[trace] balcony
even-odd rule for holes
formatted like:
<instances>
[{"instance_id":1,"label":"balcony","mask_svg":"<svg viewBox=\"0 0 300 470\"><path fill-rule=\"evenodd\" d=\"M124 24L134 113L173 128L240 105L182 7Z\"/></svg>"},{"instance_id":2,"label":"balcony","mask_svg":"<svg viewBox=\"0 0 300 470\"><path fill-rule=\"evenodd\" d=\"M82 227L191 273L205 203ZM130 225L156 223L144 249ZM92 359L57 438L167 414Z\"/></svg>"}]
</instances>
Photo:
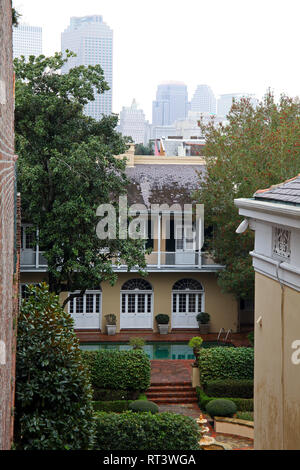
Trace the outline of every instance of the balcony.
<instances>
[{"instance_id":1,"label":"balcony","mask_svg":"<svg viewBox=\"0 0 300 470\"><path fill-rule=\"evenodd\" d=\"M164 251L158 252L153 251L150 255L146 255L148 271L192 271L196 270L209 271L218 271L224 267L218 264L217 264L209 254L205 252L189 251L185 251L168 252ZM39 251L38 247L35 249L21 249L21 272L28 271L47 271L47 261L43 254L43 251ZM125 264L115 265L115 271L127 271L127 267Z\"/></svg>"},{"instance_id":2,"label":"balcony","mask_svg":"<svg viewBox=\"0 0 300 470\"><path fill-rule=\"evenodd\" d=\"M37 248L35 249L21 249L20 258L20 263L21 271L36 271L38 270L43 271L47 271L47 261L45 257L43 256L43 252Z\"/></svg>"}]
</instances>

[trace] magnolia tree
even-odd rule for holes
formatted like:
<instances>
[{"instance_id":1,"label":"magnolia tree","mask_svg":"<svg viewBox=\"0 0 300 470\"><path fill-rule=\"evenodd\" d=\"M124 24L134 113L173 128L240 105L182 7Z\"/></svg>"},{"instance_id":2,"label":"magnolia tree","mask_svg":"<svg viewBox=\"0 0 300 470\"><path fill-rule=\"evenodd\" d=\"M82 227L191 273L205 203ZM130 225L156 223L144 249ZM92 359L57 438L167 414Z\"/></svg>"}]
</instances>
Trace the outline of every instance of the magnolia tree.
<instances>
[{"instance_id":1,"label":"magnolia tree","mask_svg":"<svg viewBox=\"0 0 300 470\"><path fill-rule=\"evenodd\" d=\"M27 63L24 58L14 60L16 79L15 110L16 150L18 157L18 182L22 197L22 216L25 221L32 224L34 230L39 229L38 242L47 260L50 291L59 294L62 290L71 292L77 290L83 295L86 289L95 287L103 280L115 281L116 275L112 267L115 258L121 259L131 268L137 265L141 270L145 268L144 248L142 240L124 239L99 239L96 234L96 227L99 219L96 215L96 209L100 204L111 203L117 208L116 200L126 191L127 179L125 173L125 162L114 155L123 154L127 148L126 141L114 130L118 119L116 115L104 116L99 122L84 115L83 110L85 104L94 99L94 92L102 93L109 88L104 79L103 71L99 65L74 67L67 74L60 74L59 70L73 53L68 53L65 59L59 52L52 57L30 57ZM64 304L72 297L68 296Z\"/></svg>"},{"instance_id":2,"label":"magnolia tree","mask_svg":"<svg viewBox=\"0 0 300 470\"><path fill-rule=\"evenodd\" d=\"M212 236L206 241L209 251L213 254L216 261L225 265L226 269L219 274L219 283L223 291L233 293L238 298L253 298L254 282L254 274L249 253L253 247L253 233L249 230L239 235L234 232L241 221L234 203L234 198L252 197L255 191L284 181L300 172L300 105L298 99L282 96L277 104L269 91L256 109L247 98L234 103L227 117L228 123L216 126L213 120L206 126L199 122L206 141L205 154L207 170L197 194L198 201L204 204L206 227L212 229Z\"/></svg>"}]
</instances>

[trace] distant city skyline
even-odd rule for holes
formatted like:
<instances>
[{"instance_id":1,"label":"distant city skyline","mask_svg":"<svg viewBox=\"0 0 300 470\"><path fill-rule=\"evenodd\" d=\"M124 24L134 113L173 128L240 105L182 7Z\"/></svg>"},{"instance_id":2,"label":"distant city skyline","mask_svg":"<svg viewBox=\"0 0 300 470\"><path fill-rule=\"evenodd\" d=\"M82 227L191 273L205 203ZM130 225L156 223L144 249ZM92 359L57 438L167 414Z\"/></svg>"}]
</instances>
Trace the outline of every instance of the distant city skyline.
<instances>
[{"instance_id":1,"label":"distant city skyline","mask_svg":"<svg viewBox=\"0 0 300 470\"><path fill-rule=\"evenodd\" d=\"M48 55L60 50L60 35L73 16L101 15L114 32L114 54L113 65L114 75L112 111L118 113L135 97L148 120L152 120L152 102L155 98L156 87L163 81L178 80L187 84L190 101L198 85L204 83L210 86L216 97L223 94L255 94L260 100L269 87L278 97L281 92L295 97L300 95L298 49L299 36L297 23L300 11L300 2L293 0L286 0L283 6L279 0L261 2L257 0L240 2L236 0L221 1L187 0L183 6L181 1L177 0L152 1L151 8L139 0L128 0L124 2L117 0L102 0L101 4L96 0L70 0L46 2L35 0L14 0L13 5L22 16L20 21L43 27L43 54Z\"/></svg>"}]
</instances>

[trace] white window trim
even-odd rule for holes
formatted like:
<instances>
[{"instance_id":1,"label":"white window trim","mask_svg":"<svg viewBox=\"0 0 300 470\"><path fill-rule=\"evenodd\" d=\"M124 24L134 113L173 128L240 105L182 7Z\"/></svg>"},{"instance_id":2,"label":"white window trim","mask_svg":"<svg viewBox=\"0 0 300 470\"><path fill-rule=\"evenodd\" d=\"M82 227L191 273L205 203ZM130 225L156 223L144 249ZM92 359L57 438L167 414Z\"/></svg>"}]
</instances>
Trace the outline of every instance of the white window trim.
<instances>
[{"instance_id":1,"label":"white window trim","mask_svg":"<svg viewBox=\"0 0 300 470\"><path fill-rule=\"evenodd\" d=\"M102 312L102 290L86 290L84 294L81 298L83 299L83 311L81 312L76 312L76 301L78 297L76 297L72 299L73 305L73 312L69 311L71 310L71 301L68 302L68 313L71 315L95 314L101 314ZM87 312L86 309L86 295L87 295L90 294L94 295L93 299L93 312ZM96 308L96 294L100 294L99 303L99 310L97 313ZM76 293L80 293L79 289L78 291L69 292L68 295L74 294Z\"/></svg>"},{"instance_id":2,"label":"white window trim","mask_svg":"<svg viewBox=\"0 0 300 470\"><path fill-rule=\"evenodd\" d=\"M186 289L188 290L172 290L171 296L172 314L184 314L184 313L197 315L197 314L205 311L205 297L204 290L192 290ZM196 311L194 312L188 311L190 310L183 312L179 312L179 294L183 294L187 296L187 297L191 294L196 294L196 301L195 303L196 307ZM201 309L202 310L198 311L199 299L199 295L201 295ZM174 300L173 296L176 295L176 305L175 307L174 304ZM189 305L189 298L187 298L186 301L186 305ZM176 307L176 311L174 308Z\"/></svg>"}]
</instances>

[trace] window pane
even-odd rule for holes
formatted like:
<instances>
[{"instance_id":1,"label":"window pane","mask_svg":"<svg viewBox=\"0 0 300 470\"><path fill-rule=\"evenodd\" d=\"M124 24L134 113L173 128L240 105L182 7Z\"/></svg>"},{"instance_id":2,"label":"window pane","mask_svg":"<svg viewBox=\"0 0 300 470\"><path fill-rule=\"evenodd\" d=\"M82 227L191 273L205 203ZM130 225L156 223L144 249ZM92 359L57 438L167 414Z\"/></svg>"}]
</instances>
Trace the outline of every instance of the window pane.
<instances>
[{"instance_id":1,"label":"window pane","mask_svg":"<svg viewBox=\"0 0 300 470\"><path fill-rule=\"evenodd\" d=\"M93 303L94 295L92 294L86 294L86 313L93 313L94 309L93 311Z\"/></svg>"},{"instance_id":2,"label":"window pane","mask_svg":"<svg viewBox=\"0 0 300 470\"><path fill-rule=\"evenodd\" d=\"M135 313L135 294L128 294L128 313Z\"/></svg>"},{"instance_id":3,"label":"window pane","mask_svg":"<svg viewBox=\"0 0 300 470\"><path fill-rule=\"evenodd\" d=\"M76 300L76 313L83 313L83 297L77 297Z\"/></svg>"},{"instance_id":4,"label":"window pane","mask_svg":"<svg viewBox=\"0 0 300 470\"><path fill-rule=\"evenodd\" d=\"M145 294L138 294L138 312L141 313L145 312Z\"/></svg>"},{"instance_id":5,"label":"window pane","mask_svg":"<svg viewBox=\"0 0 300 470\"><path fill-rule=\"evenodd\" d=\"M183 313L186 312L186 294L179 294L179 312Z\"/></svg>"},{"instance_id":6,"label":"window pane","mask_svg":"<svg viewBox=\"0 0 300 470\"><path fill-rule=\"evenodd\" d=\"M189 312L193 313L196 312L196 294L189 294Z\"/></svg>"},{"instance_id":7,"label":"window pane","mask_svg":"<svg viewBox=\"0 0 300 470\"><path fill-rule=\"evenodd\" d=\"M122 294L122 313L125 313L126 311L126 294Z\"/></svg>"},{"instance_id":8,"label":"window pane","mask_svg":"<svg viewBox=\"0 0 300 470\"><path fill-rule=\"evenodd\" d=\"M173 294L173 313L176 312L176 294Z\"/></svg>"},{"instance_id":9,"label":"window pane","mask_svg":"<svg viewBox=\"0 0 300 470\"><path fill-rule=\"evenodd\" d=\"M147 309L148 313L151 313L151 296L152 295L148 294L147 301L148 311Z\"/></svg>"},{"instance_id":10,"label":"window pane","mask_svg":"<svg viewBox=\"0 0 300 470\"><path fill-rule=\"evenodd\" d=\"M198 296L198 313L202 311L202 296L201 294L197 294Z\"/></svg>"},{"instance_id":11,"label":"window pane","mask_svg":"<svg viewBox=\"0 0 300 470\"><path fill-rule=\"evenodd\" d=\"M95 312L98 313L100 312L100 294L96 294L95 297L96 295L96 307Z\"/></svg>"}]
</instances>

